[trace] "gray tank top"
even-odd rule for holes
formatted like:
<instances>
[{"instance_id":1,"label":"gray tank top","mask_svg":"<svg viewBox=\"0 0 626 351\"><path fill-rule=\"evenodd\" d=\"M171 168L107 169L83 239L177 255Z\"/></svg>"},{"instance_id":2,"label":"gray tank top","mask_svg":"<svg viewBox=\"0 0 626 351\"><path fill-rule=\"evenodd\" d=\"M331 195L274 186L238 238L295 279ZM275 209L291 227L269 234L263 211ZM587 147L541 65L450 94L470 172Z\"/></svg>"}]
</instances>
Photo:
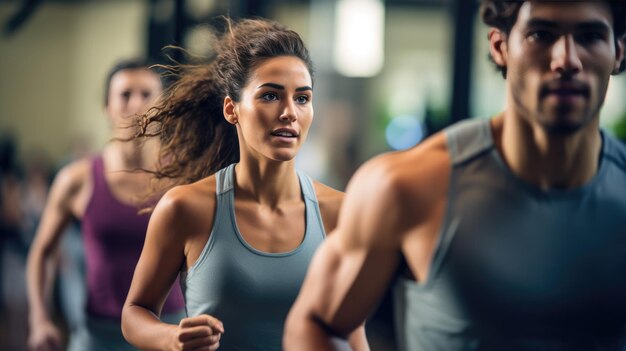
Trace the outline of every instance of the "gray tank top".
<instances>
[{"instance_id":1,"label":"gray tank top","mask_svg":"<svg viewBox=\"0 0 626 351\"><path fill-rule=\"evenodd\" d=\"M225 331L220 341L220 350L281 350L283 327L286 316L299 291L312 256L325 237L324 229L312 181L306 175L298 173L303 198L305 202L306 224L303 242L293 251L281 253L268 253L257 250L247 243L239 231L235 220L234 199L234 164L216 172L217 206L213 228L207 242L196 263L181 275L181 283L186 305L186 310L188 317L207 313L223 321Z\"/></svg>"},{"instance_id":2,"label":"gray tank top","mask_svg":"<svg viewBox=\"0 0 626 351\"><path fill-rule=\"evenodd\" d=\"M447 209L427 280L420 284L400 277L394 287L397 338L401 350L425 351L544 350L557 351L626 350L625 334L626 330L626 148L611 136L602 133L603 147L598 171L593 179L583 186L569 190L542 190L521 180L510 171L495 148L488 120L472 120L455 125L446 130L448 149L452 160Z\"/></svg>"}]
</instances>

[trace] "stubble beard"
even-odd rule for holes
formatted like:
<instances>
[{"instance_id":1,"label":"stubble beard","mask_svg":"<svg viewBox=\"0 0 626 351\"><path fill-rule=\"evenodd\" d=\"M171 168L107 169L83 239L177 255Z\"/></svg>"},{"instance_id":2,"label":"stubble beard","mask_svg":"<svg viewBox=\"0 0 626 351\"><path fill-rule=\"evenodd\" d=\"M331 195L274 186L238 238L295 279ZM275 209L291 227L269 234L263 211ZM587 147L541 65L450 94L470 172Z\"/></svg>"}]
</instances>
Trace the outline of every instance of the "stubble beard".
<instances>
[{"instance_id":1,"label":"stubble beard","mask_svg":"<svg viewBox=\"0 0 626 351\"><path fill-rule=\"evenodd\" d=\"M574 118L568 116L569 114L574 113L575 107L568 105L561 105L556 107L553 112L546 111L545 105L542 99L536 94L535 98L538 103L535 110L529 107L527 103L524 99L523 93L525 86L521 80L514 88L512 95L517 111L524 116L528 123L539 123L548 135L563 136L574 134L583 129L597 116L604 102L604 98L594 106L584 105L580 110L579 115Z\"/></svg>"}]
</instances>

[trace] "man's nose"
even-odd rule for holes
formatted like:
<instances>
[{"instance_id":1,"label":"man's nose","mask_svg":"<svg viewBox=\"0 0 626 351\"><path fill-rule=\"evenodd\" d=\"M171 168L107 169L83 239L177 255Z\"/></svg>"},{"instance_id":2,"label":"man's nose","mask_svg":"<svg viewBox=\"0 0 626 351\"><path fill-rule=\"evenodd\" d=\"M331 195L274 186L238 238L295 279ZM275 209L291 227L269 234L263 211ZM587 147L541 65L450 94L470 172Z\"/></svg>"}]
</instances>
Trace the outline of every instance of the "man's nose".
<instances>
[{"instance_id":1,"label":"man's nose","mask_svg":"<svg viewBox=\"0 0 626 351\"><path fill-rule=\"evenodd\" d=\"M551 52L552 56L551 61L551 68L552 70L561 74L571 76L579 73L582 69L582 63L579 54L577 44L574 39L573 36L568 34L560 37L553 46Z\"/></svg>"}]
</instances>

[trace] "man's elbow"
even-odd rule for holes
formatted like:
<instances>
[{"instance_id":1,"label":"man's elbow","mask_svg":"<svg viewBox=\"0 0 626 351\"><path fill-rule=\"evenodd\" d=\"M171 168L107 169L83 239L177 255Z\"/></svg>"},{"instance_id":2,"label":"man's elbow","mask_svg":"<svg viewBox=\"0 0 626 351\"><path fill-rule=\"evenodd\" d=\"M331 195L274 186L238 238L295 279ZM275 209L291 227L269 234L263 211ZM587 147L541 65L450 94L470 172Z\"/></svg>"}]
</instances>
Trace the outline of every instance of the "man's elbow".
<instances>
[{"instance_id":1,"label":"man's elbow","mask_svg":"<svg viewBox=\"0 0 626 351\"><path fill-rule=\"evenodd\" d=\"M312 314L296 309L292 309L287 318L283 338L283 347L285 351L340 350L350 350L349 344L345 337L339 337L331 331L330 327L317 318Z\"/></svg>"}]
</instances>

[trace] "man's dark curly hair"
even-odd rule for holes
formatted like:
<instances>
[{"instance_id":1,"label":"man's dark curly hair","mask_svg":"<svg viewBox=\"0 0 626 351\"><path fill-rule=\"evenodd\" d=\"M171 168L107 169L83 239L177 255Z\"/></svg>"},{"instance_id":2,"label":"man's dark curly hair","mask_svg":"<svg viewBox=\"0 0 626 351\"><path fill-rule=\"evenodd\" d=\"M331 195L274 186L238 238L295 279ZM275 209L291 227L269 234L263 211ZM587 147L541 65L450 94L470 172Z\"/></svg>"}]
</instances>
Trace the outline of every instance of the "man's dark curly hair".
<instances>
[{"instance_id":1,"label":"man's dark curly hair","mask_svg":"<svg viewBox=\"0 0 626 351\"><path fill-rule=\"evenodd\" d=\"M481 0L480 14L483 22L487 25L498 29L508 36L517 19L518 14L522 4L529 0ZM613 28L616 45L618 40L625 41L626 27L626 0L607 0L611 7L613 18ZM501 72L504 78L506 78L506 67L497 65L497 69ZM626 70L626 62L622 62L619 72ZM494 60L489 56L492 61Z\"/></svg>"}]
</instances>

